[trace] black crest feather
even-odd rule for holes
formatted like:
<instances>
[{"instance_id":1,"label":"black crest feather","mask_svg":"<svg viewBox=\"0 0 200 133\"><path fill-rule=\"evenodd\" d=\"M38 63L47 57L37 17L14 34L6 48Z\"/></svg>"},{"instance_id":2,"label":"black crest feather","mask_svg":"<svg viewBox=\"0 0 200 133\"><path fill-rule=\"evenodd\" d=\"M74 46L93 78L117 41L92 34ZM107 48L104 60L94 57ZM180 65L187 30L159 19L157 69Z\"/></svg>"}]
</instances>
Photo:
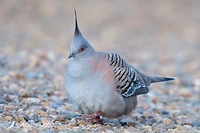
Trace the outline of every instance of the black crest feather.
<instances>
[{"instance_id":1,"label":"black crest feather","mask_svg":"<svg viewBox=\"0 0 200 133\"><path fill-rule=\"evenodd\" d=\"M78 26L77 20L77 16L76 9L74 7L75 17L75 30L74 35L77 36L81 35L81 33Z\"/></svg>"}]
</instances>

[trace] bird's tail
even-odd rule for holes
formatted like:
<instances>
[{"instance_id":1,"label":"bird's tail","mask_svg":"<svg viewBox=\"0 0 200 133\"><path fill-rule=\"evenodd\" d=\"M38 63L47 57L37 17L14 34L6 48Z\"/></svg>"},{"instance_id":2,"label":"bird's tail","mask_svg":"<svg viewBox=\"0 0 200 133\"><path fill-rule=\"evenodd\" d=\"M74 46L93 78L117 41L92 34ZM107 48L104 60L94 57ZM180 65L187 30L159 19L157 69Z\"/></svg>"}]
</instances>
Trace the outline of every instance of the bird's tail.
<instances>
[{"instance_id":1,"label":"bird's tail","mask_svg":"<svg viewBox=\"0 0 200 133\"><path fill-rule=\"evenodd\" d=\"M157 77L145 75L139 71L135 68L133 66L133 68L137 73L138 74L142 77L145 82L145 83L148 87L151 83L160 82L172 80L175 80L177 78L173 77Z\"/></svg>"},{"instance_id":2,"label":"bird's tail","mask_svg":"<svg viewBox=\"0 0 200 133\"><path fill-rule=\"evenodd\" d=\"M172 80L175 80L177 78L173 77L158 77L148 76L151 81L151 83L160 82Z\"/></svg>"}]
</instances>

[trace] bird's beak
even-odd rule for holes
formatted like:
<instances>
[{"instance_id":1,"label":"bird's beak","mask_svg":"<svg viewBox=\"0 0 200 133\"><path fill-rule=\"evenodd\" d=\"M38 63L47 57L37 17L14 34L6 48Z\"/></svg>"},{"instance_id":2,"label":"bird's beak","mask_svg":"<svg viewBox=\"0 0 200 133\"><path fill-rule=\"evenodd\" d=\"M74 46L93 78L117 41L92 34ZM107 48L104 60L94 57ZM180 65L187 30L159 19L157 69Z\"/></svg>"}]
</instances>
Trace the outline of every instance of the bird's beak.
<instances>
[{"instance_id":1,"label":"bird's beak","mask_svg":"<svg viewBox=\"0 0 200 133\"><path fill-rule=\"evenodd\" d=\"M73 57L76 53L73 51L69 54L68 58L69 58Z\"/></svg>"}]
</instances>

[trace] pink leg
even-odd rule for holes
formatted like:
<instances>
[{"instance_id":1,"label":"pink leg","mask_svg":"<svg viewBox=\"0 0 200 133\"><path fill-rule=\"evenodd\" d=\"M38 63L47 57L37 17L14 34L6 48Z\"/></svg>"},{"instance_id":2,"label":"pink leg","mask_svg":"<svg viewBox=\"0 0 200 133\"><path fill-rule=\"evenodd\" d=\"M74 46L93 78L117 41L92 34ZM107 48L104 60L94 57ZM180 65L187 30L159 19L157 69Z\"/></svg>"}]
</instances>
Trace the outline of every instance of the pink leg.
<instances>
[{"instance_id":1,"label":"pink leg","mask_svg":"<svg viewBox=\"0 0 200 133\"><path fill-rule=\"evenodd\" d=\"M101 111L97 111L96 113L89 115L87 115L83 114L82 117L89 118L94 118L102 113Z\"/></svg>"},{"instance_id":2,"label":"pink leg","mask_svg":"<svg viewBox=\"0 0 200 133\"><path fill-rule=\"evenodd\" d=\"M100 119L99 115L103 112L99 111L97 111L96 113L89 115L87 115L83 114L82 117L88 118L92 118L87 120L86 119L86 123L88 121L91 121L95 123L95 122L99 123Z\"/></svg>"}]
</instances>

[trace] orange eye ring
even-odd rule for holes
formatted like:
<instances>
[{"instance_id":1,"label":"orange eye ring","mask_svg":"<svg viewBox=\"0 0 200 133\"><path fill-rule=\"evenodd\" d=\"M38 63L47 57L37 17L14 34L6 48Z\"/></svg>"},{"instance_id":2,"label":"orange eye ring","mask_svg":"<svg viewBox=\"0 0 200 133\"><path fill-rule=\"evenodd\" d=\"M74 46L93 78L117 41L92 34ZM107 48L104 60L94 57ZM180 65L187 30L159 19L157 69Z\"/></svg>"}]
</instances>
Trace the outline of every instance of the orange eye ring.
<instances>
[{"instance_id":1,"label":"orange eye ring","mask_svg":"<svg viewBox=\"0 0 200 133\"><path fill-rule=\"evenodd\" d=\"M85 50L85 46L83 45L80 49L79 51L81 52Z\"/></svg>"}]
</instances>

